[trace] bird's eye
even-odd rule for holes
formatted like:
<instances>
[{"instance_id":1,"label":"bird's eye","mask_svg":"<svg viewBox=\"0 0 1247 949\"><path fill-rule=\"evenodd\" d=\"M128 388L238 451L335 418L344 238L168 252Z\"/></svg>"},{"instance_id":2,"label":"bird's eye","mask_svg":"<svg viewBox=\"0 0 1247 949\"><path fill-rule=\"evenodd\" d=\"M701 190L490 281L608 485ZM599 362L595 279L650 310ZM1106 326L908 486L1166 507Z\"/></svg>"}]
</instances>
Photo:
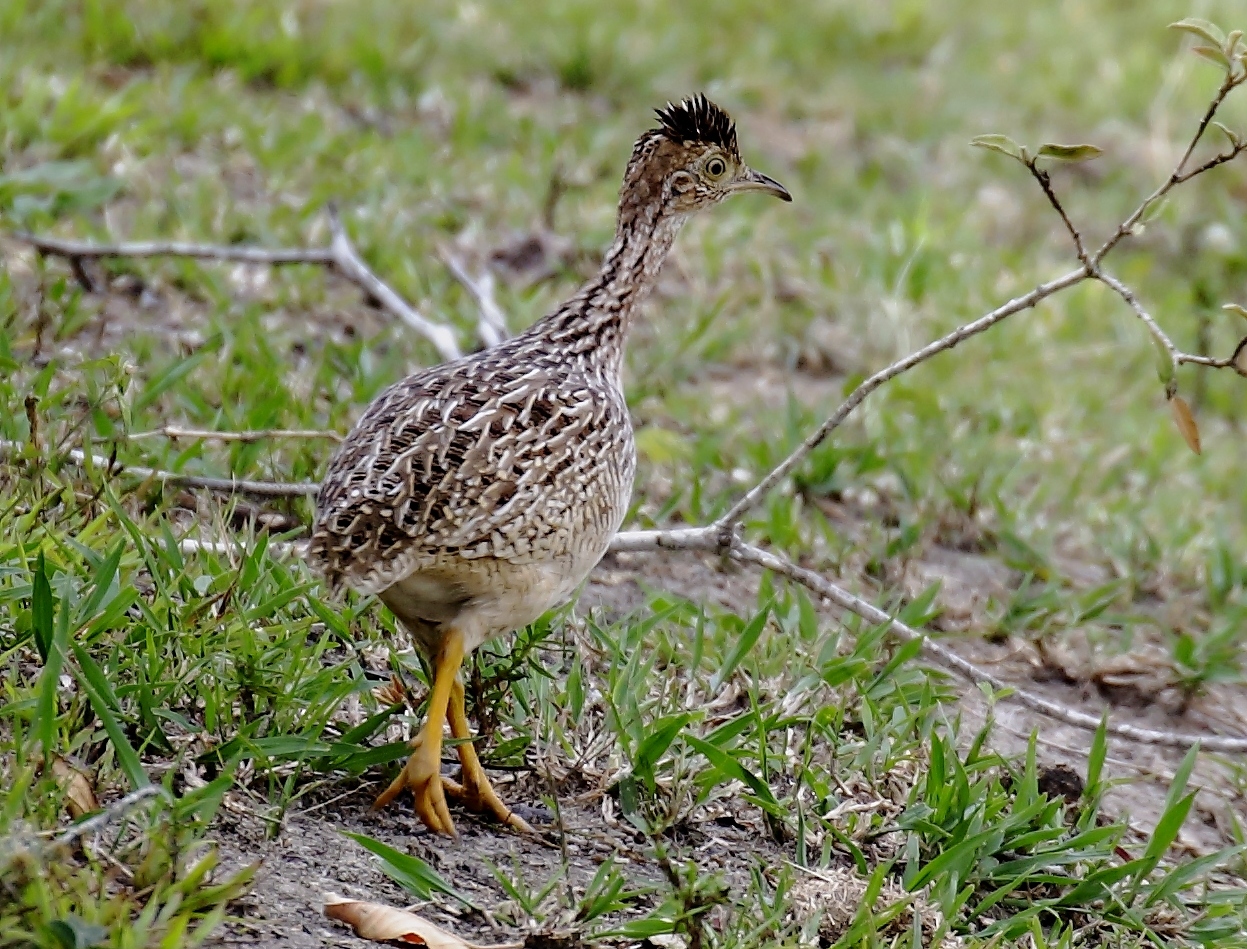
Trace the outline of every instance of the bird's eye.
<instances>
[{"instance_id":1,"label":"bird's eye","mask_svg":"<svg viewBox=\"0 0 1247 949\"><path fill-rule=\"evenodd\" d=\"M715 157L710 160L706 166L706 171L709 176L713 178L721 177L726 171L726 164L721 158Z\"/></svg>"}]
</instances>

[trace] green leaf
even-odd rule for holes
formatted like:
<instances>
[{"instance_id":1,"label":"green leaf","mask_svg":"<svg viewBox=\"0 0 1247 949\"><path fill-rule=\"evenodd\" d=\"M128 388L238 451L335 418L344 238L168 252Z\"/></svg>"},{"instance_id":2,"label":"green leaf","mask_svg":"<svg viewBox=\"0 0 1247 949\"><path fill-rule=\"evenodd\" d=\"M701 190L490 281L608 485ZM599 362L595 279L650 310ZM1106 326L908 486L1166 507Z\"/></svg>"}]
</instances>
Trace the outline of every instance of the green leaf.
<instances>
[{"instance_id":1,"label":"green leaf","mask_svg":"<svg viewBox=\"0 0 1247 949\"><path fill-rule=\"evenodd\" d=\"M922 627L935 620L944 609L936 604L936 600L942 587L942 581L938 579L929 585L897 614L897 618L901 623L913 627Z\"/></svg>"},{"instance_id":2,"label":"green leaf","mask_svg":"<svg viewBox=\"0 0 1247 949\"><path fill-rule=\"evenodd\" d=\"M1238 147L1241 141L1239 135L1219 121L1214 120L1211 124L1224 134L1232 146Z\"/></svg>"},{"instance_id":3,"label":"green leaf","mask_svg":"<svg viewBox=\"0 0 1247 949\"><path fill-rule=\"evenodd\" d=\"M970 141L971 146L999 152L1021 162L1026 163L1026 150L1018 143L1003 134L987 134L978 136Z\"/></svg>"},{"instance_id":4,"label":"green leaf","mask_svg":"<svg viewBox=\"0 0 1247 949\"><path fill-rule=\"evenodd\" d=\"M180 381L191 372L210 355L215 355L205 348L176 362L150 379L147 384L134 400L131 408L132 412L137 413L153 403L167 390Z\"/></svg>"},{"instance_id":5,"label":"green leaf","mask_svg":"<svg viewBox=\"0 0 1247 949\"><path fill-rule=\"evenodd\" d=\"M96 571L93 583L94 588L90 596L80 613L79 626L93 619L102 605L116 574L125 545L123 541L119 541Z\"/></svg>"},{"instance_id":6,"label":"green leaf","mask_svg":"<svg viewBox=\"0 0 1247 949\"><path fill-rule=\"evenodd\" d=\"M1158 335L1152 332L1151 337L1156 351L1156 369L1159 380L1168 388L1174 380L1176 372L1176 362L1165 341Z\"/></svg>"},{"instance_id":7,"label":"green leaf","mask_svg":"<svg viewBox=\"0 0 1247 949\"><path fill-rule=\"evenodd\" d=\"M1100 723L1094 735L1088 755L1087 774L1086 782L1084 786L1084 794L1088 800L1095 800L1100 792L1100 783L1103 766L1107 752L1107 712L1101 719Z\"/></svg>"},{"instance_id":8,"label":"green leaf","mask_svg":"<svg viewBox=\"0 0 1247 949\"><path fill-rule=\"evenodd\" d=\"M759 638L771 613L773 598L753 617L737 638L719 670L711 679L710 688L712 692L717 692L728 679Z\"/></svg>"},{"instance_id":9,"label":"green leaf","mask_svg":"<svg viewBox=\"0 0 1247 949\"><path fill-rule=\"evenodd\" d=\"M733 756L717 747L692 735L686 735L684 740L695 750L704 756L717 771L728 778L738 780L752 790L762 808L776 817L781 818L785 816L784 810L775 797L770 787L756 775L747 769Z\"/></svg>"},{"instance_id":10,"label":"green leaf","mask_svg":"<svg viewBox=\"0 0 1247 949\"><path fill-rule=\"evenodd\" d=\"M56 608L47 579L44 555L41 551L38 557L32 595L37 600L43 600L41 622L46 624L47 643L43 669L39 678L37 689L35 728L40 740L45 758L50 758L55 751L59 682L69 639L68 609L63 606Z\"/></svg>"},{"instance_id":11,"label":"green leaf","mask_svg":"<svg viewBox=\"0 0 1247 949\"><path fill-rule=\"evenodd\" d=\"M1219 66L1224 69L1229 70L1232 66L1232 62L1220 47L1206 46L1201 45L1192 47L1192 52L1201 57Z\"/></svg>"},{"instance_id":12,"label":"green leaf","mask_svg":"<svg viewBox=\"0 0 1247 949\"><path fill-rule=\"evenodd\" d=\"M1175 771L1172 783L1166 797L1165 806L1166 811L1173 807L1183 796L1199 754L1200 748L1198 743L1190 748Z\"/></svg>"},{"instance_id":13,"label":"green leaf","mask_svg":"<svg viewBox=\"0 0 1247 949\"><path fill-rule=\"evenodd\" d=\"M1153 905L1163 900L1169 900L1176 896L1179 891L1194 881L1204 876L1206 871L1227 862L1247 849L1247 845L1240 844L1198 858L1175 868L1165 875L1164 879L1147 897L1144 905Z\"/></svg>"},{"instance_id":14,"label":"green leaf","mask_svg":"<svg viewBox=\"0 0 1247 949\"><path fill-rule=\"evenodd\" d=\"M633 761L634 770L651 789L655 783L654 767L679 733L695 715L687 712L666 717L654 723L649 732L638 746Z\"/></svg>"},{"instance_id":15,"label":"green leaf","mask_svg":"<svg viewBox=\"0 0 1247 949\"><path fill-rule=\"evenodd\" d=\"M108 735L119 765L134 789L151 784L137 753L130 743L117 717L118 701L105 675L86 650L75 642L71 647L80 670L74 674L91 702L92 707Z\"/></svg>"},{"instance_id":16,"label":"green leaf","mask_svg":"<svg viewBox=\"0 0 1247 949\"><path fill-rule=\"evenodd\" d=\"M59 949L87 949L105 944L109 935L108 929L94 923L90 923L71 913L64 918L51 921L47 926L47 932L52 938Z\"/></svg>"},{"instance_id":17,"label":"green leaf","mask_svg":"<svg viewBox=\"0 0 1247 949\"><path fill-rule=\"evenodd\" d=\"M1190 33L1201 38L1218 47L1224 46L1226 38L1222 30L1214 24L1206 20L1195 17L1189 17L1177 22L1169 24L1168 28Z\"/></svg>"},{"instance_id":18,"label":"green leaf","mask_svg":"<svg viewBox=\"0 0 1247 949\"><path fill-rule=\"evenodd\" d=\"M1037 158L1048 158L1073 163L1089 161L1101 156L1102 150L1097 146L1090 144L1081 144L1069 145L1050 143L1046 143L1040 146Z\"/></svg>"},{"instance_id":19,"label":"green leaf","mask_svg":"<svg viewBox=\"0 0 1247 949\"><path fill-rule=\"evenodd\" d=\"M32 584L32 625L37 649L43 662L47 662L53 634L53 618L55 610L55 603L47 575L44 552L40 550L37 559Z\"/></svg>"},{"instance_id":20,"label":"green leaf","mask_svg":"<svg viewBox=\"0 0 1247 949\"><path fill-rule=\"evenodd\" d=\"M399 851L366 835L342 831L343 835L351 839L379 858L383 871L395 881L420 899L427 899L436 891L450 896L469 908L480 911L473 903L452 887L427 863L418 857Z\"/></svg>"}]
</instances>

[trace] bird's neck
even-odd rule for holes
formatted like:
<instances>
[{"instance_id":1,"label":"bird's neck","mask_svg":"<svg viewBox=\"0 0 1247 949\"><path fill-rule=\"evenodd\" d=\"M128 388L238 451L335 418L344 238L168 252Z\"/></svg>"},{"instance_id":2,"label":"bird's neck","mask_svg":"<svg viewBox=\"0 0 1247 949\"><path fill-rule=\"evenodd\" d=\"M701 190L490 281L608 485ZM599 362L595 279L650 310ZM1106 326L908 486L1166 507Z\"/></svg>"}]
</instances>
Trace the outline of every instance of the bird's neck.
<instances>
[{"instance_id":1,"label":"bird's neck","mask_svg":"<svg viewBox=\"0 0 1247 949\"><path fill-rule=\"evenodd\" d=\"M617 376L621 368L626 340L636 314L656 283L659 272L685 217L659 201L644 205L631 204L625 199L619 212L615 239L606 254L600 272L557 310L543 319L533 330L542 332L566 354L584 356Z\"/></svg>"}]
</instances>

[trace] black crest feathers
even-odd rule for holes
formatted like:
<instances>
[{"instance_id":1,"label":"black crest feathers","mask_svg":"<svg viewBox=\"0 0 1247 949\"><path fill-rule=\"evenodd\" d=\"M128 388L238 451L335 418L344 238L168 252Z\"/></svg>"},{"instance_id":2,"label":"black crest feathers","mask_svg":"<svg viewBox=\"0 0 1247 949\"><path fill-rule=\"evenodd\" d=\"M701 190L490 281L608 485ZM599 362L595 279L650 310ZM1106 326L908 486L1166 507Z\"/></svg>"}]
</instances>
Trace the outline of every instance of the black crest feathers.
<instances>
[{"instance_id":1,"label":"black crest feathers","mask_svg":"<svg viewBox=\"0 0 1247 949\"><path fill-rule=\"evenodd\" d=\"M721 147L732 154L737 154L737 137L734 123L728 114L701 93L685 99L677 105L667 104L666 108L655 110L661 124L661 132L674 142L693 142Z\"/></svg>"}]
</instances>

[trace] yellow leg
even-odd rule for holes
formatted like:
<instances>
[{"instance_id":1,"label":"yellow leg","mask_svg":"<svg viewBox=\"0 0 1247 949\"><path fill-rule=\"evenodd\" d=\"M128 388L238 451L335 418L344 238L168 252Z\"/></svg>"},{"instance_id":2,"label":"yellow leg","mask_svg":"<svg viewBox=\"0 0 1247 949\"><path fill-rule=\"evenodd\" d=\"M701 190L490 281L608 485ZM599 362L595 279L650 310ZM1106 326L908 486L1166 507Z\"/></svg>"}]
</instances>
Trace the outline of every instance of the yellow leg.
<instances>
[{"instance_id":1,"label":"yellow leg","mask_svg":"<svg viewBox=\"0 0 1247 949\"><path fill-rule=\"evenodd\" d=\"M421 819L431 831L457 837L446 803L440 772L440 764L443 733L451 693L458 684L457 676L464 654L464 637L460 630L452 628L435 660L433 686L429 701L426 722L421 732L411 744L414 752L402 772L374 802L373 810L384 807L406 788L413 792L416 810Z\"/></svg>"},{"instance_id":2,"label":"yellow leg","mask_svg":"<svg viewBox=\"0 0 1247 949\"><path fill-rule=\"evenodd\" d=\"M461 764L461 787L445 781L446 789L462 802L467 809L480 813L489 814L501 823L523 833L535 833L529 824L510 810L502 801L492 787L477 756L471 737L465 706L465 693L463 684L456 678L453 682L448 712L451 733L454 738L463 740L456 746Z\"/></svg>"}]
</instances>

